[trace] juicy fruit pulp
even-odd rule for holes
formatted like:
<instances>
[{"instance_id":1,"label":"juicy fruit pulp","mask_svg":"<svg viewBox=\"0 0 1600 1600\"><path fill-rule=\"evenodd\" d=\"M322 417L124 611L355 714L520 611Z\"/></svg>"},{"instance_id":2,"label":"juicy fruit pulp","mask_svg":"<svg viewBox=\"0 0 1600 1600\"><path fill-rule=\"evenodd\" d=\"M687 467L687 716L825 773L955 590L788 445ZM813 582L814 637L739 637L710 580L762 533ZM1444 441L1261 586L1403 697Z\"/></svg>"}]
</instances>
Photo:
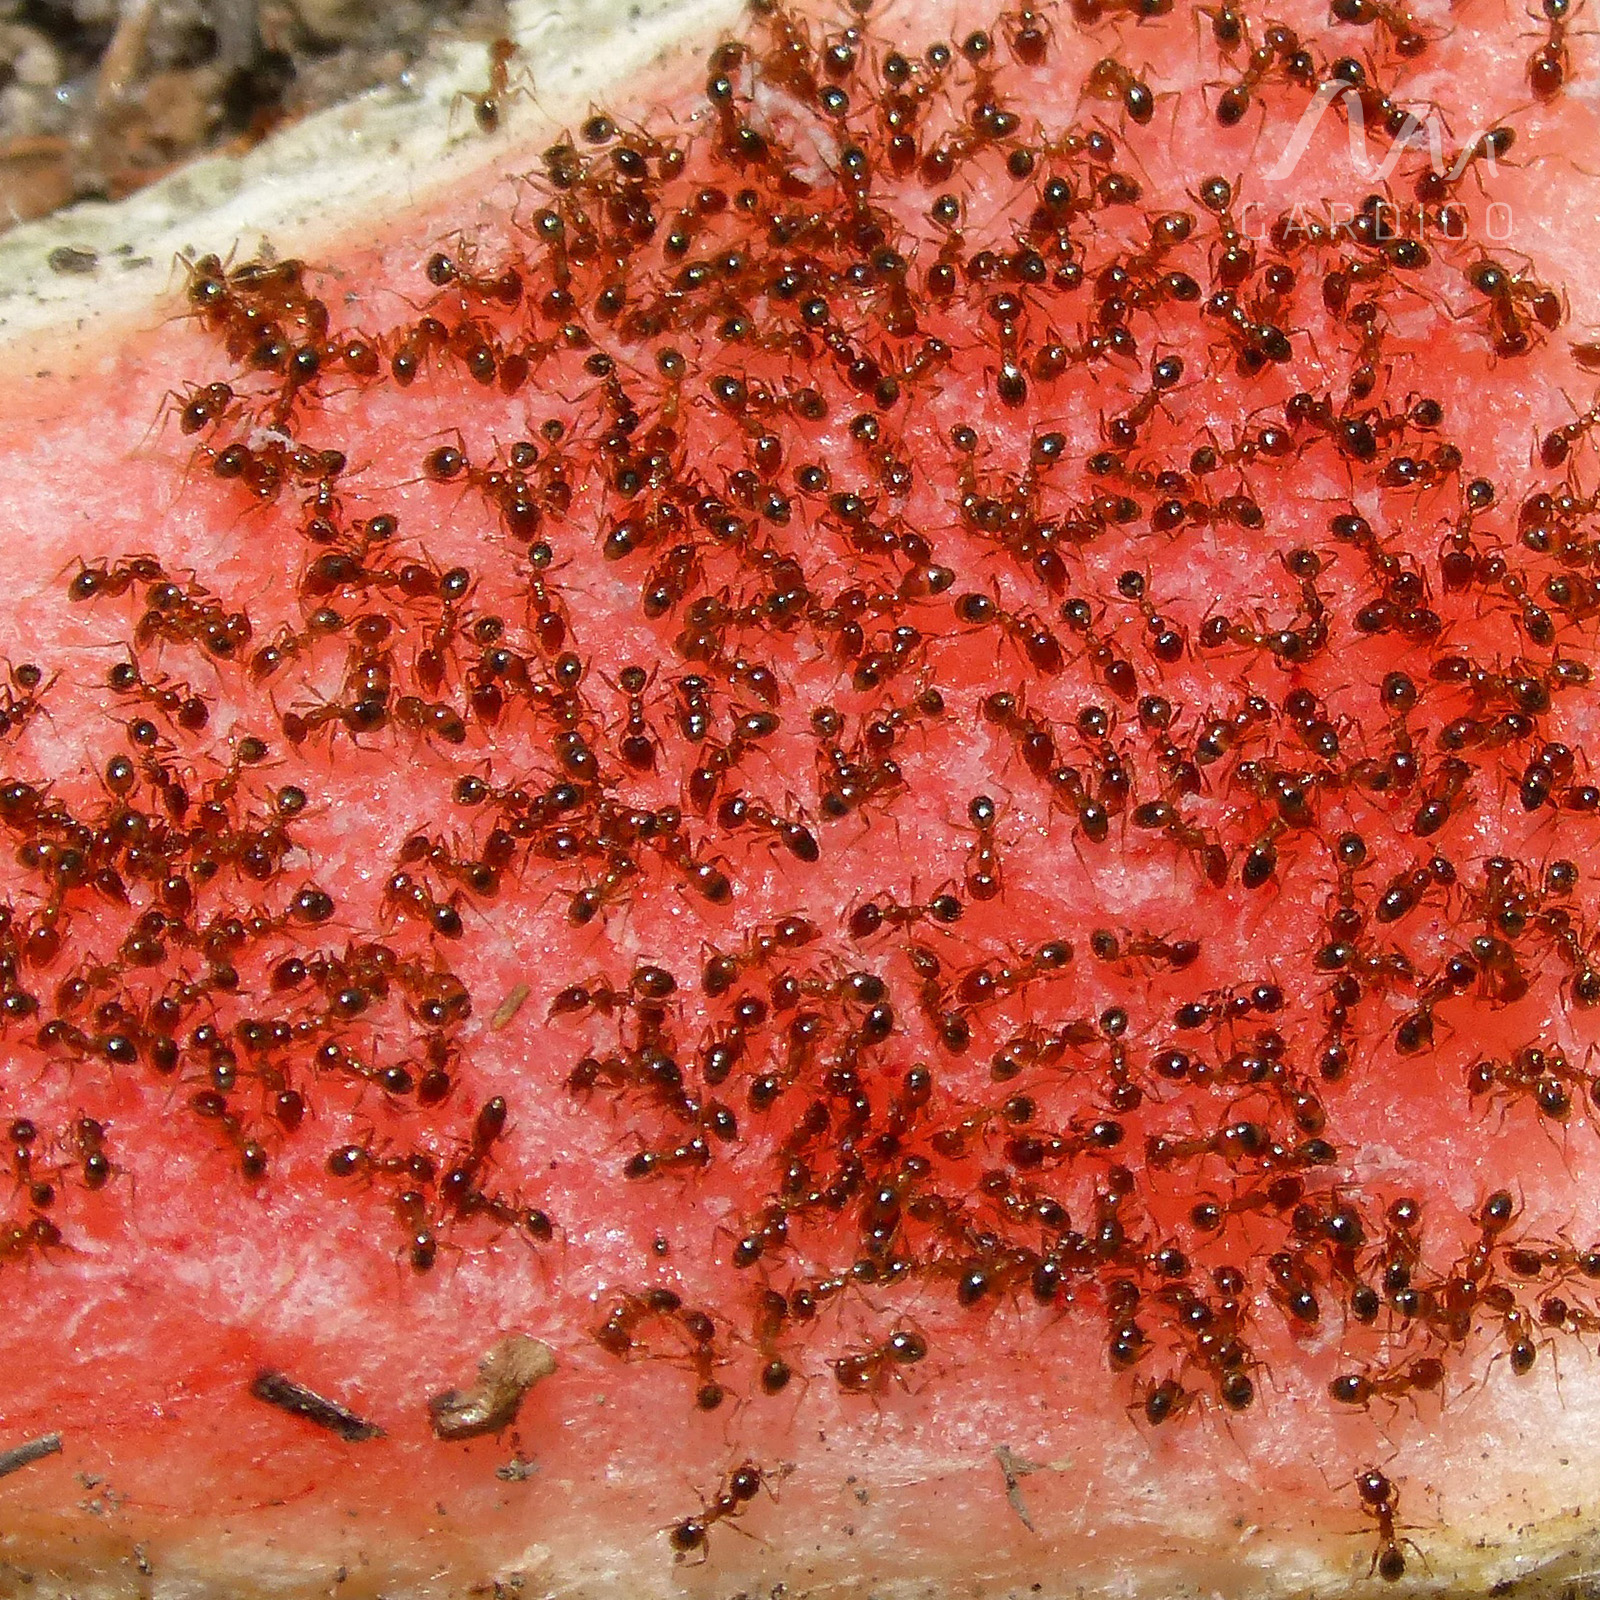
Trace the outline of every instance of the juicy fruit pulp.
<instances>
[{"instance_id":1,"label":"juicy fruit pulp","mask_svg":"<svg viewBox=\"0 0 1600 1600\"><path fill-rule=\"evenodd\" d=\"M11 840L3 975L10 1162L8 1427L64 1433L64 1455L16 1474L17 1566L396 1592L643 1587L760 1577L821 1588L932 1581L1272 1585L1253 1570L1447 1578L1510 1502L1560 1504L1500 1464L1485 1498L1481 1440L1540 1442L1545 1473L1577 1424L1547 1376L1600 1322L1589 1156L1595 968L1590 772L1594 418L1559 389L1595 364L1553 270L1578 247L1539 235L1557 145L1578 123L1534 51L1572 52L1559 5L1530 42L1515 24L1363 6L1323 16L1084 5L945 18L925 39L891 15L809 19L765 7L675 115L592 117L499 194L499 223L464 235L435 215L371 259L187 263L178 320L127 359L127 394L98 430L46 417L11 426L12 475L51 486L29 546L6 554L32 637L10 668L0 820ZM469 1389L511 1335L547 1343L557 1368L506 1400ZM1346 165L1351 121L1395 161L1384 196ZM1300 118L1326 104L1297 167L1270 175ZM1427 102L1489 49L1468 104ZM1410 132L1457 126L1479 129L1440 153ZM431 1424L476 1404L485 1429Z\"/></svg>"}]
</instances>

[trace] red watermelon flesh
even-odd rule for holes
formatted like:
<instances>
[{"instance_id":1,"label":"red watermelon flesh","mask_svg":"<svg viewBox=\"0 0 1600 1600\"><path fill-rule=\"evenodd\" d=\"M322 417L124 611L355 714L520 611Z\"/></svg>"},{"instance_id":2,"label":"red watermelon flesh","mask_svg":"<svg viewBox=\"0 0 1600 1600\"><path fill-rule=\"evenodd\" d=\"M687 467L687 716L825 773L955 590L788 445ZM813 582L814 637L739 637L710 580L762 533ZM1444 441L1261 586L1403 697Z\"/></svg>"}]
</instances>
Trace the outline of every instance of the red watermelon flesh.
<instances>
[{"instance_id":1,"label":"red watermelon flesh","mask_svg":"<svg viewBox=\"0 0 1600 1600\"><path fill-rule=\"evenodd\" d=\"M62 1436L0 1483L5 1592L38 1594L1321 1594L1385 1579L1423 1593L1585 1570L1594 1429L1594 838L1592 277L1582 29L1493 8L1136 8L1088 0L1076 9L761 12L711 58L642 80L554 138L509 89L473 174L446 196L323 234L316 258L192 253L143 323L15 385L3 417L11 622L3 760L6 1211L3 1446ZM548 1346L554 1372L474 1401L477 1366L513 1335ZM446 1390L488 1420L441 1439Z\"/></svg>"}]
</instances>

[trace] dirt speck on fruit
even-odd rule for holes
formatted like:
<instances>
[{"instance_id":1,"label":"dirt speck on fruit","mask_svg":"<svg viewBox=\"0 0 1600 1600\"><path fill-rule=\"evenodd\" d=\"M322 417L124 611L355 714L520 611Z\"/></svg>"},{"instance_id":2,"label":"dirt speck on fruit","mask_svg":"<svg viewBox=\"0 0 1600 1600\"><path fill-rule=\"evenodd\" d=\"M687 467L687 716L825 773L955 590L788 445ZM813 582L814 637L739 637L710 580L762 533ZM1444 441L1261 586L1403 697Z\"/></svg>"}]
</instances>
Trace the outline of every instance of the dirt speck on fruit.
<instances>
[{"instance_id":1,"label":"dirt speck on fruit","mask_svg":"<svg viewBox=\"0 0 1600 1600\"><path fill-rule=\"evenodd\" d=\"M532 991L527 983L518 983L509 991L496 1010L491 1019L491 1028L496 1031L502 1030L512 1022Z\"/></svg>"},{"instance_id":2,"label":"dirt speck on fruit","mask_svg":"<svg viewBox=\"0 0 1600 1600\"><path fill-rule=\"evenodd\" d=\"M556 1370L556 1359L549 1345L523 1334L510 1334L498 1342L480 1361L476 1381L466 1389L446 1391L430 1398L428 1405L434 1435L444 1440L464 1440L500 1431L514 1422L526 1391Z\"/></svg>"}]
</instances>

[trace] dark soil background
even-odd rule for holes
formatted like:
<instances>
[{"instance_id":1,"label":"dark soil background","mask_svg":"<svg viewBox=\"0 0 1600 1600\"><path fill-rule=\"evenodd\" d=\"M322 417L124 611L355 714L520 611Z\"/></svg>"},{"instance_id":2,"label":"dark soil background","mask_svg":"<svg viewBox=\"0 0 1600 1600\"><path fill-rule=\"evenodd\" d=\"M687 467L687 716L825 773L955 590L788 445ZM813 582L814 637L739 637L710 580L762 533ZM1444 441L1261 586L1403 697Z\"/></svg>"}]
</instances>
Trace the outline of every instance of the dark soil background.
<instances>
[{"instance_id":1,"label":"dark soil background","mask_svg":"<svg viewBox=\"0 0 1600 1600\"><path fill-rule=\"evenodd\" d=\"M492 39L504 30L504 0L0 0L0 231L83 198L120 198L198 154L217 149L247 148L276 126L379 85L404 85L419 63L449 39Z\"/></svg>"}]
</instances>

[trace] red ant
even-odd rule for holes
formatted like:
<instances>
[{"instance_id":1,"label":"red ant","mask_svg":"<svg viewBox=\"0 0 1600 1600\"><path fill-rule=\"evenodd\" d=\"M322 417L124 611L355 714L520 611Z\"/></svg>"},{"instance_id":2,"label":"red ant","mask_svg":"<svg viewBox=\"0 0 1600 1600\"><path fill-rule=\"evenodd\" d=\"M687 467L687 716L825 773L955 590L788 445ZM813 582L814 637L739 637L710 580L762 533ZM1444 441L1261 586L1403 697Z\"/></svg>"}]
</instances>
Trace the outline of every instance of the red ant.
<instances>
[{"instance_id":1,"label":"red ant","mask_svg":"<svg viewBox=\"0 0 1600 1600\"><path fill-rule=\"evenodd\" d=\"M830 1359L829 1363L839 1387L847 1393L862 1394L879 1394L890 1380L905 1387L904 1370L925 1360L928 1352L926 1340L918 1332L900 1327L894 1330L879 1344Z\"/></svg>"},{"instance_id":2,"label":"red ant","mask_svg":"<svg viewBox=\"0 0 1600 1600\"><path fill-rule=\"evenodd\" d=\"M1261 44L1253 47L1240 78L1224 89L1213 110L1217 123L1226 128L1237 126L1247 114L1261 85L1274 67L1280 67L1290 80L1308 87L1314 83L1316 68L1311 55L1302 45L1294 30L1282 24L1272 23L1267 27Z\"/></svg>"},{"instance_id":3,"label":"red ant","mask_svg":"<svg viewBox=\"0 0 1600 1600\"><path fill-rule=\"evenodd\" d=\"M994 900L1002 891L1001 863L995 833L999 812L992 797L980 794L969 803L968 812L969 821L976 832L976 838L969 855L965 878L967 893L974 901Z\"/></svg>"},{"instance_id":4,"label":"red ant","mask_svg":"<svg viewBox=\"0 0 1600 1600\"><path fill-rule=\"evenodd\" d=\"M1369 1576L1375 1572L1386 1582L1396 1582L1405 1575L1406 1561L1396 1534L1396 1518L1399 1502L1398 1490L1385 1474L1375 1468L1368 1468L1358 1475L1356 1484L1363 1511L1373 1517L1377 1523L1378 1542L1369 1571Z\"/></svg>"},{"instance_id":5,"label":"red ant","mask_svg":"<svg viewBox=\"0 0 1600 1600\"><path fill-rule=\"evenodd\" d=\"M34 663L24 662L15 666L6 663L6 682L0 689L0 738L21 729L43 709L44 698L55 681L46 682L42 669Z\"/></svg>"},{"instance_id":6,"label":"red ant","mask_svg":"<svg viewBox=\"0 0 1600 1600\"><path fill-rule=\"evenodd\" d=\"M763 1359L758 1381L763 1393L769 1396L775 1395L787 1388L794 1375L789 1362L779 1351L779 1343L790 1321L790 1308L784 1295L775 1290L768 1288L758 1291L756 1308L752 1321L752 1335Z\"/></svg>"},{"instance_id":7,"label":"red ant","mask_svg":"<svg viewBox=\"0 0 1600 1600\"><path fill-rule=\"evenodd\" d=\"M435 252L427 261L424 270L430 284L439 289L456 286L462 293L508 309L514 309L521 304L525 284L521 272L514 266L506 266L493 275L476 273L469 267L442 252Z\"/></svg>"},{"instance_id":8,"label":"red ant","mask_svg":"<svg viewBox=\"0 0 1600 1600\"><path fill-rule=\"evenodd\" d=\"M1128 117L1136 124L1142 126L1149 124L1155 113L1155 97L1143 79L1116 59L1108 56L1098 60L1090 70L1083 92L1088 97L1104 100L1120 100Z\"/></svg>"},{"instance_id":9,"label":"red ant","mask_svg":"<svg viewBox=\"0 0 1600 1600\"><path fill-rule=\"evenodd\" d=\"M488 48L488 85L481 91L460 91L457 98L471 101L474 121L483 133L492 134L500 129L505 103L510 95L510 79L511 65L518 53L516 44L509 38L501 37L492 41Z\"/></svg>"},{"instance_id":10,"label":"red ant","mask_svg":"<svg viewBox=\"0 0 1600 1600\"><path fill-rule=\"evenodd\" d=\"M168 399L177 403L180 431L186 436L191 436L225 419L234 403L235 395L231 386L223 382L213 382L190 389L186 394L170 394Z\"/></svg>"},{"instance_id":11,"label":"red ant","mask_svg":"<svg viewBox=\"0 0 1600 1600\"><path fill-rule=\"evenodd\" d=\"M1133 1408L1153 1427L1183 1415L1192 1407L1196 1399L1194 1393L1185 1388L1177 1378L1171 1376L1157 1380L1150 1380L1141 1385Z\"/></svg>"},{"instance_id":12,"label":"red ant","mask_svg":"<svg viewBox=\"0 0 1600 1600\"><path fill-rule=\"evenodd\" d=\"M1567 30L1579 0L1540 0L1540 12L1548 28L1547 40L1529 56L1526 69L1529 86L1536 99L1549 102L1563 89L1570 67L1570 56L1567 41Z\"/></svg>"},{"instance_id":13,"label":"red ant","mask_svg":"<svg viewBox=\"0 0 1600 1600\"><path fill-rule=\"evenodd\" d=\"M669 1531L669 1541L674 1551L680 1555L695 1551L706 1552L710 1528L717 1523L731 1520L739 1515L755 1497L765 1482L764 1472L752 1462L746 1461L729 1475L724 1486L709 1504L698 1514L683 1519Z\"/></svg>"},{"instance_id":14,"label":"red ant","mask_svg":"<svg viewBox=\"0 0 1600 1600\"><path fill-rule=\"evenodd\" d=\"M1560 326L1568 312L1562 295L1535 280L1528 271L1512 271L1486 256L1471 264L1466 272L1468 283L1485 299L1487 329L1494 354L1501 357L1521 356L1532 348L1535 336L1552 332Z\"/></svg>"}]
</instances>

